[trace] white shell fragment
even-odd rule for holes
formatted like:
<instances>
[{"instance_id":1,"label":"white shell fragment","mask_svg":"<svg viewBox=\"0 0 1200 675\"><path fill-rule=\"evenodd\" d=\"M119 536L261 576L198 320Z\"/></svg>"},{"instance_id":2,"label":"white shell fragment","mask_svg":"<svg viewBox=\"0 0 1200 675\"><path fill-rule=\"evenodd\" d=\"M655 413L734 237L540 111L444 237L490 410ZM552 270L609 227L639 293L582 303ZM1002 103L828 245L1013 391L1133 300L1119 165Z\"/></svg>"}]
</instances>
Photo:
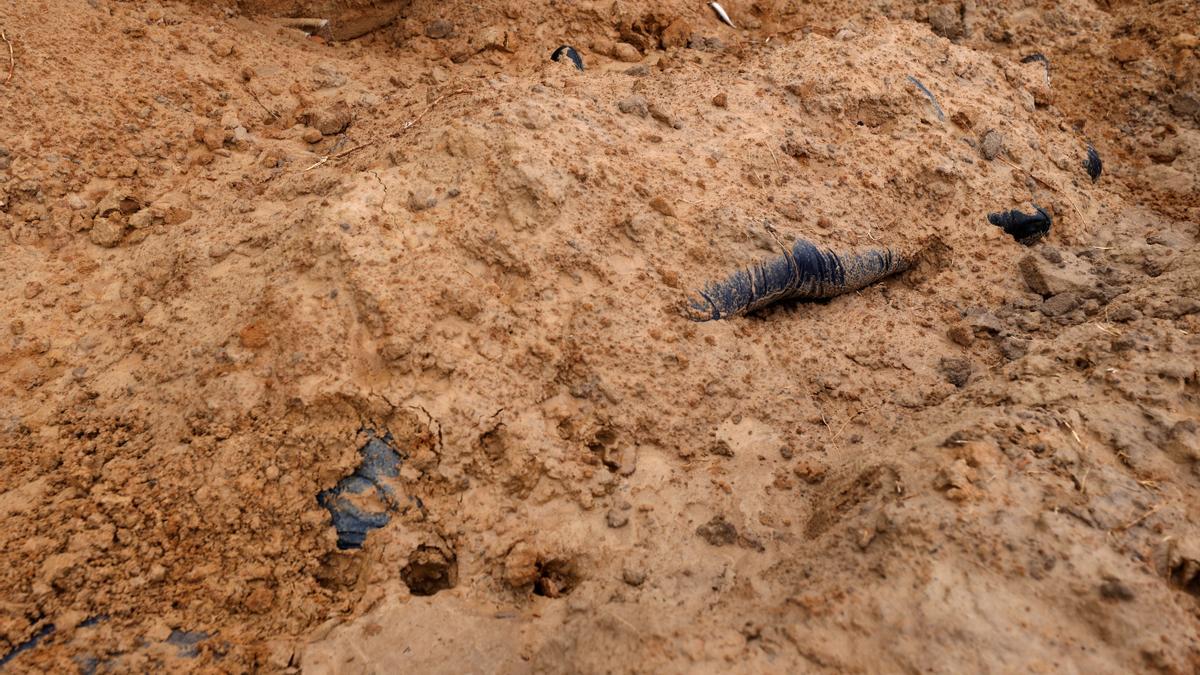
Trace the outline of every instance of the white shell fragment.
<instances>
[{"instance_id":1,"label":"white shell fragment","mask_svg":"<svg viewBox=\"0 0 1200 675\"><path fill-rule=\"evenodd\" d=\"M729 16L722 6L716 2L710 2L710 7L714 10L721 20L732 28L736 28Z\"/></svg>"}]
</instances>

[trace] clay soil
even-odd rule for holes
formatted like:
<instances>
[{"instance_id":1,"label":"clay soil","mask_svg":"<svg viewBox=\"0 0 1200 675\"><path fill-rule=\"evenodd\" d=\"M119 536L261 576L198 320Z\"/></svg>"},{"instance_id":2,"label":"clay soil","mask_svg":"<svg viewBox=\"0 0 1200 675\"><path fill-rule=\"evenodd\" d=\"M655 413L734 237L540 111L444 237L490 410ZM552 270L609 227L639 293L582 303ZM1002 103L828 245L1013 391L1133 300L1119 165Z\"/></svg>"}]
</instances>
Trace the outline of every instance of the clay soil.
<instances>
[{"instance_id":1,"label":"clay soil","mask_svg":"<svg viewBox=\"0 0 1200 675\"><path fill-rule=\"evenodd\" d=\"M1194 1L727 1L731 29L702 2L462 0L397 2L0 0L0 660L5 672L649 672L1197 672L1200 668L1200 136L1200 10ZM681 312L687 293L800 237L841 250L889 247L917 261L910 271L827 302L785 302L745 318L695 323ZM402 461L387 525L344 552L319 494L355 471L370 435L388 434ZM1046 239L1025 247L988 222L986 214L1037 203L1055 219ZM280 24L289 16L331 19L315 36ZM559 44L574 44L587 69L548 59ZM1105 162L1097 182L1082 167L1089 142ZM931 91L945 118L908 78Z\"/></svg>"}]
</instances>

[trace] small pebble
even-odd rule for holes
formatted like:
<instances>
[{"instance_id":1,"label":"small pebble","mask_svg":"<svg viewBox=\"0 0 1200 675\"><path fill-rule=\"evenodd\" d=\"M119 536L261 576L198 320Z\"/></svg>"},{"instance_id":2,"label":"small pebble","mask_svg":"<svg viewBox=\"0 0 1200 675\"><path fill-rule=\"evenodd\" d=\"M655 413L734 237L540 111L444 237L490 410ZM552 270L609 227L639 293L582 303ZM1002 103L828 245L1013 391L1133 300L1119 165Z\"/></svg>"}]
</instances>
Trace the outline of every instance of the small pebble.
<instances>
[{"instance_id":1,"label":"small pebble","mask_svg":"<svg viewBox=\"0 0 1200 675\"><path fill-rule=\"evenodd\" d=\"M634 114L643 118L649 116L649 107L645 98L635 95L622 100L618 102L618 108L622 113L629 114Z\"/></svg>"},{"instance_id":2,"label":"small pebble","mask_svg":"<svg viewBox=\"0 0 1200 675\"><path fill-rule=\"evenodd\" d=\"M993 129L986 132L980 144L980 150L982 155L985 159L990 161L996 158L1003 151L1004 143L1004 138L1002 134Z\"/></svg>"},{"instance_id":3,"label":"small pebble","mask_svg":"<svg viewBox=\"0 0 1200 675\"><path fill-rule=\"evenodd\" d=\"M1135 594L1132 589L1119 579L1108 577L1101 585L1099 590L1102 597L1113 600L1124 601L1129 601L1135 599Z\"/></svg>"},{"instance_id":4,"label":"small pebble","mask_svg":"<svg viewBox=\"0 0 1200 675\"><path fill-rule=\"evenodd\" d=\"M437 203L437 199L431 195L428 191L422 189L418 189L409 193L408 206L411 211L418 212L433 208Z\"/></svg>"},{"instance_id":5,"label":"small pebble","mask_svg":"<svg viewBox=\"0 0 1200 675\"><path fill-rule=\"evenodd\" d=\"M614 529L623 527L629 523L629 515L623 511L614 509L607 512L606 519L607 524L609 527Z\"/></svg>"},{"instance_id":6,"label":"small pebble","mask_svg":"<svg viewBox=\"0 0 1200 675\"><path fill-rule=\"evenodd\" d=\"M811 459L800 459L793 469L793 473L799 478L809 484L814 484L819 483L824 479L826 472L826 468L821 462Z\"/></svg>"},{"instance_id":7,"label":"small pebble","mask_svg":"<svg viewBox=\"0 0 1200 675\"><path fill-rule=\"evenodd\" d=\"M711 545L716 546L733 545L737 540L737 531L735 526L727 521L722 515L717 515L696 530L697 535L702 538Z\"/></svg>"},{"instance_id":8,"label":"small pebble","mask_svg":"<svg viewBox=\"0 0 1200 675\"><path fill-rule=\"evenodd\" d=\"M427 24L424 31L426 36L432 39L442 39L447 37L453 32L454 28L452 23L443 19L438 19Z\"/></svg>"},{"instance_id":9,"label":"small pebble","mask_svg":"<svg viewBox=\"0 0 1200 675\"><path fill-rule=\"evenodd\" d=\"M611 56L620 61L631 63L636 63L642 60L642 54L632 45L624 42L619 42L613 48Z\"/></svg>"},{"instance_id":10,"label":"small pebble","mask_svg":"<svg viewBox=\"0 0 1200 675\"><path fill-rule=\"evenodd\" d=\"M948 382L959 388L964 387L969 381L973 368L970 361L964 358L952 357L942 357L939 362L938 368Z\"/></svg>"},{"instance_id":11,"label":"small pebble","mask_svg":"<svg viewBox=\"0 0 1200 675\"><path fill-rule=\"evenodd\" d=\"M974 342L974 334L972 329L962 324L957 324L948 328L947 337L954 343L964 347L968 347Z\"/></svg>"},{"instance_id":12,"label":"small pebble","mask_svg":"<svg viewBox=\"0 0 1200 675\"><path fill-rule=\"evenodd\" d=\"M668 200L661 196L657 196L649 202L649 206L657 212L668 217L673 217L677 214L675 210Z\"/></svg>"}]
</instances>

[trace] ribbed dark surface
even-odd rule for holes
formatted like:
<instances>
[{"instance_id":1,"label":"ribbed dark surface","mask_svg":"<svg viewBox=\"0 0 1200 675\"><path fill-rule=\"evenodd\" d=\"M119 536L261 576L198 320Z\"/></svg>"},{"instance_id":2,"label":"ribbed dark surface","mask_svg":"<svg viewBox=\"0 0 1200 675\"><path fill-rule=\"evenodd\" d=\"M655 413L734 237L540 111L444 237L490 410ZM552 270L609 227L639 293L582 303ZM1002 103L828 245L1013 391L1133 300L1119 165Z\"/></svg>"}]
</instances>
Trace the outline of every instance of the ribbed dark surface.
<instances>
[{"instance_id":1,"label":"ribbed dark surface","mask_svg":"<svg viewBox=\"0 0 1200 675\"><path fill-rule=\"evenodd\" d=\"M744 314L787 298L823 299L860 289L907 267L907 262L892 249L872 249L859 252L841 253L819 248L808 241L798 240L787 254L759 262L736 272L723 281L709 283L688 300L688 314L693 320L702 321L721 319Z\"/></svg>"}]
</instances>

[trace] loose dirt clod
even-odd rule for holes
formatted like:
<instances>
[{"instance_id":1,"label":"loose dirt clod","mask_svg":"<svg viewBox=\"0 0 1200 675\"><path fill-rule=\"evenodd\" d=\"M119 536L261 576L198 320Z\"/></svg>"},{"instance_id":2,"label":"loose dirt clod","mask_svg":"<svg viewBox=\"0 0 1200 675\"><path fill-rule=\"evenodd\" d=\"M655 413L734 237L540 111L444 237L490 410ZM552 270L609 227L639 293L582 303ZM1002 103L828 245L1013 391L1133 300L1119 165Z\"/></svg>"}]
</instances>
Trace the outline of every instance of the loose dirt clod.
<instances>
[{"instance_id":1,"label":"loose dirt clod","mask_svg":"<svg viewBox=\"0 0 1200 675\"><path fill-rule=\"evenodd\" d=\"M736 527L724 519L722 515L718 515L696 529L696 534L713 546L725 546L735 544L738 539L738 533Z\"/></svg>"}]
</instances>

